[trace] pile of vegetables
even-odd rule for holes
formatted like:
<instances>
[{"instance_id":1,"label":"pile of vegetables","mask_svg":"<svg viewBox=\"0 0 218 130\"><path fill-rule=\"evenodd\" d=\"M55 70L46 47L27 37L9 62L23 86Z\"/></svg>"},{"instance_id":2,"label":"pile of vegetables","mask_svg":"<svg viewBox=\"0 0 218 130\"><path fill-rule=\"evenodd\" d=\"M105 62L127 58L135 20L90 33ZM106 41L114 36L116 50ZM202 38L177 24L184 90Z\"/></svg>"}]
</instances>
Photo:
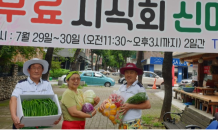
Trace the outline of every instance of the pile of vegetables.
<instances>
[{"instance_id":1,"label":"pile of vegetables","mask_svg":"<svg viewBox=\"0 0 218 130\"><path fill-rule=\"evenodd\" d=\"M185 87L193 87L192 84L186 84Z\"/></svg>"},{"instance_id":2,"label":"pile of vegetables","mask_svg":"<svg viewBox=\"0 0 218 130\"><path fill-rule=\"evenodd\" d=\"M102 110L99 107L98 110L101 114L102 112L102 115L108 117L113 124L117 124L115 120L115 118L117 114L120 109L120 106L122 106L124 102L123 96L122 98L118 93L114 93L110 95L108 99L107 98L108 103L106 103L104 107L106 108Z\"/></svg>"},{"instance_id":3,"label":"pile of vegetables","mask_svg":"<svg viewBox=\"0 0 218 130\"><path fill-rule=\"evenodd\" d=\"M126 101L126 103L133 104L140 104L146 101L147 100L146 93L144 92L140 92L131 97ZM121 112L120 114L119 111L115 117L115 122L119 124L123 123L122 122L122 118L123 120L124 114Z\"/></svg>"},{"instance_id":4,"label":"pile of vegetables","mask_svg":"<svg viewBox=\"0 0 218 130\"><path fill-rule=\"evenodd\" d=\"M28 100L24 100L22 103L23 112L24 116L45 116L54 115L58 115L58 108L54 101L53 101L49 98L45 99L36 99Z\"/></svg>"},{"instance_id":5,"label":"pile of vegetables","mask_svg":"<svg viewBox=\"0 0 218 130\"><path fill-rule=\"evenodd\" d=\"M82 109L83 112L86 113L92 113L92 112L94 109L93 104L94 106L94 99L96 96L96 95L93 90L88 90L84 92L83 95L84 100L85 104L83 104Z\"/></svg>"}]
</instances>

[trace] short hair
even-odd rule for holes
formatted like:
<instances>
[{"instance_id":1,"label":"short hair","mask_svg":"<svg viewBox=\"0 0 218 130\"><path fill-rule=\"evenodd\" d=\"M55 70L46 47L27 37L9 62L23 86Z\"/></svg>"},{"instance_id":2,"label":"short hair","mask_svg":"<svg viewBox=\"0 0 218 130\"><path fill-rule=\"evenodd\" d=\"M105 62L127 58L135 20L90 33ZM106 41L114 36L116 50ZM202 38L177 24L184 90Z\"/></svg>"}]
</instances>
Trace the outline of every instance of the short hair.
<instances>
[{"instance_id":1,"label":"short hair","mask_svg":"<svg viewBox=\"0 0 218 130\"><path fill-rule=\"evenodd\" d=\"M29 65L28 69L30 69L32 65L36 64L40 64L42 67L42 69L44 69L43 65L39 63L36 63Z\"/></svg>"}]
</instances>

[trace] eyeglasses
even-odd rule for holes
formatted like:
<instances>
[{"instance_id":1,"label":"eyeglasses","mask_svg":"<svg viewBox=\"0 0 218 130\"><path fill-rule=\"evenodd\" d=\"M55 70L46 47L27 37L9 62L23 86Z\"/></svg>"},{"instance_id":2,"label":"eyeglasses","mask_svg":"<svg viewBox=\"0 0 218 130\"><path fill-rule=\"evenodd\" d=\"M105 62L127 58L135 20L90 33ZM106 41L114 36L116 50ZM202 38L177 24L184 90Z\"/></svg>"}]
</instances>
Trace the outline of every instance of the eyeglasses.
<instances>
[{"instance_id":1,"label":"eyeglasses","mask_svg":"<svg viewBox=\"0 0 218 130\"><path fill-rule=\"evenodd\" d=\"M75 81L77 81L75 80L80 81L81 78L73 78L70 80Z\"/></svg>"},{"instance_id":2,"label":"eyeglasses","mask_svg":"<svg viewBox=\"0 0 218 130\"><path fill-rule=\"evenodd\" d=\"M35 71L38 70L38 71L43 69L41 68L30 68Z\"/></svg>"}]
</instances>

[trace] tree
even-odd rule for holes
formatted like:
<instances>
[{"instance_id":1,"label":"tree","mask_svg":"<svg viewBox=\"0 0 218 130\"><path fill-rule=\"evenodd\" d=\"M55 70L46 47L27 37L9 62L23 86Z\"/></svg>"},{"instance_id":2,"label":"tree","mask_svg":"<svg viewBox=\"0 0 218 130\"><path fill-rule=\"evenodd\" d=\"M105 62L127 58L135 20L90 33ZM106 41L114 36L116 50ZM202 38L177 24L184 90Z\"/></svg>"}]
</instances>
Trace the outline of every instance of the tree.
<instances>
[{"instance_id":1,"label":"tree","mask_svg":"<svg viewBox=\"0 0 218 130\"><path fill-rule=\"evenodd\" d=\"M93 58L94 52L93 54L93 49L90 50L91 56L91 68L93 71Z\"/></svg>"},{"instance_id":2,"label":"tree","mask_svg":"<svg viewBox=\"0 0 218 130\"><path fill-rule=\"evenodd\" d=\"M103 50L92 50L92 53L95 53L97 55L96 59L95 70L98 71L99 69L98 63L99 59L103 53Z\"/></svg>"},{"instance_id":3,"label":"tree","mask_svg":"<svg viewBox=\"0 0 218 130\"><path fill-rule=\"evenodd\" d=\"M7 64L13 64L11 63L12 61L12 60L14 57L15 56L19 54L25 58L28 59L35 57L33 56L37 54L37 48L38 48L40 52L43 52L43 49L39 47L32 47L18 46L10 46L0 45L0 62L1 60L0 65L3 66Z\"/></svg>"},{"instance_id":4,"label":"tree","mask_svg":"<svg viewBox=\"0 0 218 130\"><path fill-rule=\"evenodd\" d=\"M75 70L73 71L78 70L78 65L77 67L78 63L78 56L81 50L82 49L76 49L75 54L74 52L73 60L71 64L71 70Z\"/></svg>"},{"instance_id":5,"label":"tree","mask_svg":"<svg viewBox=\"0 0 218 130\"><path fill-rule=\"evenodd\" d=\"M102 57L102 61L103 69L106 70L107 70L108 64L109 66L111 56L110 55L110 50L103 50Z\"/></svg>"},{"instance_id":6,"label":"tree","mask_svg":"<svg viewBox=\"0 0 218 130\"><path fill-rule=\"evenodd\" d=\"M128 56L129 57L136 53L135 51L128 51L124 50L126 51L121 51L122 57L123 55L124 62L122 66L124 67L126 64Z\"/></svg>"},{"instance_id":7,"label":"tree","mask_svg":"<svg viewBox=\"0 0 218 130\"><path fill-rule=\"evenodd\" d=\"M61 62L57 61L55 61L53 60L51 65L51 69L53 72L54 74L54 71L61 68Z\"/></svg>"},{"instance_id":8,"label":"tree","mask_svg":"<svg viewBox=\"0 0 218 130\"><path fill-rule=\"evenodd\" d=\"M54 48L50 47L48 48L47 49L47 53L46 51L45 59L48 63L49 65L47 73L42 75L42 79L44 80L48 80L49 75L49 71L51 67L51 64L53 56Z\"/></svg>"},{"instance_id":9,"label":"tree","mask_svg":"<svg viewBox=\"0 0 218 130\"><path fill-rule=\"evenodd\" d=\"M166 112L170 112L171 111L172 95L172 58L173 60L172 56L172 52L165 52L164 55L163 65L162 69L162 73L164 81L165 93L164 97L163 104L160 117L159 120L160 121L162 121L163 117L163 116ZM169 114L165 116L167 117L165 118L167 118L171 119L171 115Z\"/></svg>"},{"instance_id":10,"label":"tree","mask_svg":"<svg viewBox=\"0 0 218 130\"><path fill-rule=\"evenodd\" d=\"M43 53L43 48L39 47L33 47L17 46L10 46L0 45L0 71L3 72L7 73L8 72L11 70L11 65L16 64L13 60L15 56L19 55L26 59L30 59L34 57L38 52L41 53Z\"/></svg>"},{"instance_id":11,"label":"tree","mask_svg":"<svg viewBox=\"0 0 218 130\"><path fill-rule=\"evenodd\" d=\"M114 57L114 61L116 61L114 65L119 69L121 66L121 65L124 61L122 53L122 51L118 50L112 50L111 53Z\"/></svg>"},{"instance_id":12,"label":"tree","mask_svg":"<svg viewBox=\"0 0 218 130\"><path fill-rule=\"evenodd\" d=\"M143 56L144 52L142 51L138 51L137 54L137 63L136 64L137 68L139 68L143 70L143 67L141 63L141 60L143 60ZM144 75L138 75L138 80L142 85L142 76Z\"/></svg>"}]
</instances>

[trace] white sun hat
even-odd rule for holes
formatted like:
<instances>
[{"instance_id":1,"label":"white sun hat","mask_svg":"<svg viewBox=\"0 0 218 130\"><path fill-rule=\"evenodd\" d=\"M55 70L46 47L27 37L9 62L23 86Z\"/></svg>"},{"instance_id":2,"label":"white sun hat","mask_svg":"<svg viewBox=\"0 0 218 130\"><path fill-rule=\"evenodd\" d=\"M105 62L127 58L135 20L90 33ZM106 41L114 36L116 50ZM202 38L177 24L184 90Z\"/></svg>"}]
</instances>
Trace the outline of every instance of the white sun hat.
<instances>
[{"instance_id":1,"label":"white sun hat","mask_svg":"<svg viewBox=\"0 0 218 130\"><path fill-rule=\"evenodd\" d=\"M49 64L48 63L46 60L42 60L37 58L33 58L33 59L26 61L23 66L23 72L26 76L30 76L29 72L28 71L28 67L33 64L41 64L42 65L44 69L42 73L43 74L47 73Z\"/></svg>"}]
</instances>

